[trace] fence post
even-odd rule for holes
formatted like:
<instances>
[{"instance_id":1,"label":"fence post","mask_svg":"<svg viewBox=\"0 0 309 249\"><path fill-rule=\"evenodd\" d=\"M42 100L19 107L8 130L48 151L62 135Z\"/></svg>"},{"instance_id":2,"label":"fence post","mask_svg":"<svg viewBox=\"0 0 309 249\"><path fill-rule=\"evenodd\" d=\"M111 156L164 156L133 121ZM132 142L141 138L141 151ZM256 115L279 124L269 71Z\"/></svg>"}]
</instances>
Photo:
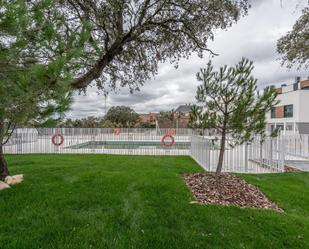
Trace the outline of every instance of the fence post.
<instances>
[{"instance_id":1,"label":"fence post","mask_svg":"<svg viewBox=\"0 0 309 249\"><path fill-rule=\"evenodd\" d=\"M192 149L193 145L192 140L193 136L191 135L189 139L190 141L190 152L189 153L192 158L192 153L193 147Z\"/></svg>"},{"instance_id":2,"label":"fence post","mask_svg":"<svg viewBox=\"0 0 309 249\"><path fill-rule=\"evenodd\" d=\"M207 139L205 144L206 146L205 145L206 149L206 166L207 164L206 168L207 166L210 172L211 169L210 160L210 149L209 140Z\"/></svg>"},{"instance_id":3,"label":"fence post","mask_svg":"<svg viewBox=\"0 0 309 249\"><path fill-rule=\"evenodd\" d=\"M303 135L305 136L304 141L305 139L304 143L305 147L305 157L309 159L309 148L308 144L309 146L308 141L309 143L308 138L308 134Z\"/></svg>"},{"instance_id":4,"label":"fence post","mask_svg":"<svg viewBox=\"0 0 309 249\"><path fill-rule=\"evenodd\" d=\"M280 140L281 147L280 154L280 168L281 172L284 172L285 160L285 143L283 138L280 138L281 142Z\"/></svg>"},{"instance_id":5,"label":"fence post","mask_svg":"<svg viewBox=\"0 0 309 249\"><path fill-rule=\"evenodd\" d=\"M249 143L245 142L245 172L248 172L248 144Z\"/></svg>"},{"instance_id":6,"label":"fence post","mask_svg":"<svg viewBox=\"0 0 309 249\"><path fill-rule=\"evenodd\" d=\"M17 140L16 138L17 144L17 151L21 153L22 153L22 142L23 144L22 138L22 134L18 134L17 132Z\"/></svg>"},{"instance_id":7,"label":"fence post","mask_svg":"<svg viewBox=\"0 0 309 249\"><path fill-rule=\"evenodd\" d=\"M269 151L270 154L269 159L270 160L269 165L272 167L274 167L273 152L273 140L270 136L269 141L270 146Z\"/></svg>"},{"instance_id":8,"label":"fence post","mask_svg":"<svg viewBox=\"0 0 309 249\"><path fill-rule=\"evenodd\" d=\"M260 152L259 158L260 156L260 166L263 167L263 149L262 145L263 147L263 143L261 139L261 137L259 142L260 144L260 149L259 154Z\"/></svg>"}]
</instances>

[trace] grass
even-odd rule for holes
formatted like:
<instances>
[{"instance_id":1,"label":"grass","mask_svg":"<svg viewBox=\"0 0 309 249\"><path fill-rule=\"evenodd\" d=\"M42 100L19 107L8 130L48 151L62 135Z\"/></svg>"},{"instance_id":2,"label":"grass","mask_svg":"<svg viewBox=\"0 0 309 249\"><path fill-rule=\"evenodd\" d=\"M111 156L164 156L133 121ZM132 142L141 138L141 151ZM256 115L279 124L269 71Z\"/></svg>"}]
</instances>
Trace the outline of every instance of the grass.
<instances>
[{"instance_id":1,"label":"grass","mask_svg":"<svg viewBox=\"0 0 309 249\"><path fill-rule=\"evenodd\" d=\"M0 192L0 249L62 249L111 248L120 249L135 248L139 249L156 248L181 248L185 249L202 248L309 248L309 173L295 173L263 175L241 175L250 182L257 185L274 201L284 209L285 213L266 210L242 209L236 207L206 206L190 203L192 196L182 179L179 173L202 171L190 157L113 156L108 155L7 155L12 174L25 173L25 182L11 189Z\"/></svg>"}]
</instances>

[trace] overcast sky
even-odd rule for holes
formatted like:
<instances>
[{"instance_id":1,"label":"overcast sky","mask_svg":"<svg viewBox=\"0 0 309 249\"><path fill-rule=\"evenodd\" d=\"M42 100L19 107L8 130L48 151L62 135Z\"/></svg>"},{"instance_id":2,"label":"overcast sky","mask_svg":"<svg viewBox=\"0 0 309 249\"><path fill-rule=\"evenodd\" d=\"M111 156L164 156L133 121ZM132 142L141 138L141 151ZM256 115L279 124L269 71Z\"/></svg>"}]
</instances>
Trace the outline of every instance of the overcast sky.
<instances>
[{"instance_id":1,"label":"overcast sky","mask_svg":"<svg viewBox=\"0 0 309 249\"><path fill-rule=\"evenodd\" d=\"M309 72L302 71L298 71L294 69L289 70L280 66L279 56L276 52L276 43L279 38L292 28L293 25L301 14L301 10L307 0L282 0L282 5L279 0L252 0L252 7L249 11L248 15L226 31L219 30L216 32L215 41L208 44L211 49L220 55L212 59L216 67L226 64L231 67L244 56L254 61L254 76L258 79L258 83L261 87L274 84L292 84L296 75L306 79L309 75ZM164 110L170 110L181 104L191 103L195 103L195 94L198 83L195 76L199 69L205 66L210 56L206 54L203 59L193 56L188 60L181 61L179 68L175 69L173 65L167 64L160 65L158 74L155 79L147 82L141 89L141 91L130 94L128 89L124 88L108 95L106 103L107 109L112 106L121 105L129 106L140 113L157 112ZM76 94L71 110L67 114L67 118L80 118L90 116L102 116L105 112L105 103L103 95L98 95L95 88L88 88L86 95L80 95Z\"/></svg>"}]
</instances>

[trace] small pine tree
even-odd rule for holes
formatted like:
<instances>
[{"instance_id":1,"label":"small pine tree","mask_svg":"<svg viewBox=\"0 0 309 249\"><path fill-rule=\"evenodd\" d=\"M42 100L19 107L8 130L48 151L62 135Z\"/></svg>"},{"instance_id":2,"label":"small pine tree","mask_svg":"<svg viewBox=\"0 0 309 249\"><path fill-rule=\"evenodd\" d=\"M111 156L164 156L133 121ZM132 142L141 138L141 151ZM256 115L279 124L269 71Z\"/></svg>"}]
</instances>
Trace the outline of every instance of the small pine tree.
<instances>
[{"instance_id":1,"label":"small pine tree","mask_svg":"<svg viewBox=\"0 0 309 249\"><path fill-rule=\"evenodd\" d=\"M197 80L203 83L198 87L196 98L200 103L204 103L204 108L196 111L192 117L197 127L207 129L215 129L221 134L220 151L216 172L217 175L221 173L225 149L226 140L227 134L236 140L238 144L251 140L254 134L259 134L265 137L266 114L277 102L276 98L277 94L273 87L266 87L261 95L257 93L257 80L251 75L254 63L244 58L233 67L222 66L219 71L215 71L211 62L209 62L206 68L197 73Z\"/></svg>"}]
</instances>

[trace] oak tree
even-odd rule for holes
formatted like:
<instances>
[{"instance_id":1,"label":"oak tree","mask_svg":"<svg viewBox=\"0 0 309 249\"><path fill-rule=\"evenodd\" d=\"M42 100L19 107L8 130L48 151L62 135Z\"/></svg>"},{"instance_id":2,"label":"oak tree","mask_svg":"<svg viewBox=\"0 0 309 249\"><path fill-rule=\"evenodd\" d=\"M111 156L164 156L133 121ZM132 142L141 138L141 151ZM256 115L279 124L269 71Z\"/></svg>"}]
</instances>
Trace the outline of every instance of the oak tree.
<instances>
[{"instance_id":1,"label":"oak tree","mask_svg":"<svg viewBox=\"0 0 309 249\"><path fill-rule=\"evenodd\" d=\"M134 126L138 121L139 120L139 116L132 108L125 106L114 106L110 108L104 117L105 122L106 121L109 121L116 125L117 127L130 128Z\"/></svg>"},{"instance_id":2,"label":"oak tree","mask_svg":"<svg viewBox=\"0 0 309 249\"><path fill-rule=\"evenodd\" d=\"M207 46L207 42L214 39L214 30L219 29L226 29L247 13L249 6L248 0L128 0L62 0L55 1L55 5L64 13L67 33L73 32L86 22L90 24L92 31L83 54L80 58L83 68L74 71L76 77L72 83L73 89L84 89L93 82L99 89L114 88L118 86L128 86L131 91L138 90L143 83L157 73L159 63L170 62L177 66L177 62L182 58L187 58L195 52L202 57L204 50L214 54Z\"/></svg>"},{"instance_id":3,"label":"oak tree","mask_svg":"<svg viewBox=\"0 0 309 249\"><path fill-rule=\"evenodd\" d=\"M282 55L282 65L285 65L290 68L294 65L297 65L298 69L302 67L307 68L309 67L309 6L303 9L301 17L295 23L292 30L287 33L286 35L279 39L277 45L277 49L278 53Z\"/></svg>"}]
</instances>

